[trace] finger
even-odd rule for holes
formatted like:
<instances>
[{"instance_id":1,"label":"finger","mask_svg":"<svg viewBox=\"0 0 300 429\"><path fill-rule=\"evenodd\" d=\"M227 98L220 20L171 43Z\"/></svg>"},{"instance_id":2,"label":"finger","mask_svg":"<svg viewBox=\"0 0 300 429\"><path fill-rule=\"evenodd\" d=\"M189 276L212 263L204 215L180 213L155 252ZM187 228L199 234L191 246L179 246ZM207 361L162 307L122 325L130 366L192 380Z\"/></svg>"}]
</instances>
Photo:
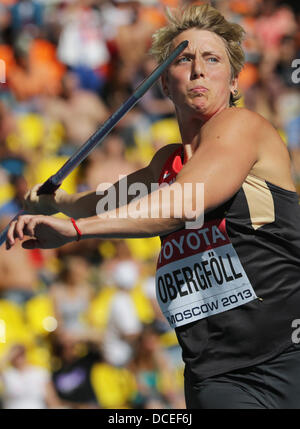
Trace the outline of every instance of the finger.
<instances>
[{"instance_id":1,"label":"finger","mask_svg":"<svg viewBox=\"0 0 300 429\"><path fill-rule=\"evenodd\" d=\"M24 231L28 222L33 219L31 215L22 215L17 218L17 219L13 220L9 226L7 233L6 240L6 248L8 249L14 245L15 243L15 239L18 238L22 240L24 237Z\"/></svg>"},{"instance_id":2,"label":"finger","mask_svg":"<svg viewBox=\"0 0 300 429\"><path fill-rule=\"evenodd\" d=\"M35 215L30 218L26 226L26 235L37 238L36 236L37 232L37 228L40 224L41 227L43 224L47 225L47 217L42 215Z\"/></svg>"},{"instance_id":3,"label":"finger","mask_svg":"<svg viewBox=\"0 0 300 429\"><path fill-rule=\"evenodd\" d=\"M24 198L25 199L29 199L33 192L34 191L36 191L37 186L40 187L40 185L36 185L30 189L25 193Z\"/></svg>"},{"instance_id":4,"label":"finger","mask_svg":"<svg viewBox=\"0 0 300 429\"><path fill-rule=\"evenodd\" d=\"M7 246L9 246L9 249L14 243L14 234L15 226L17 221L12 221L7 232L6 243Z\"/></svg>"},{"instance_id":5,"label":"finger","mask_svg":"<svg viewBox=\"0 0 300 429\"><path fill-rule=\"evenodd\" d=\"M35 202L37 201L39 197L38 198L37 192L41 186L41 184L37 184L39 185L36 185L25 194L24 199L25 200L27 200L27 202Z\"/></svg>"},{"instance_id":6,"label":"finger","mask_svg":"<svg viewBox=\"0 0 300 429\"><path fill-rule=\"evenodd\" d=\"M29 198L32 195L36 195L38 190L41 186L41 184L36 184L38 185L34 185L26 194Z\"/></svg>"},{"instance_id":7,"label":"finger","mask_svg":"<svg viewBox=\"0 0 300 429\"><path fill-rule=\"evenodd\" d=\"M38 191L42 185L43 184L38 184L34 186L31 190L30 195L32 199L36 201L37 199L38 201L39 197L37 194Z\"/></svg>"},{"instance_id":8,"label":"finger","mask_svg":"<svg viewBox=\"0 0 300 429\"><path fill-rule=\"evenodd\" d=\"M31 218L27 224L26 227L26 235L33 237L35 237L35 229L40 217L36 216L32 218Z\"/></svg>"},{"instance_id":9,"label":"finger","mask_svg":"<svg viewBox=\"0 0 300 429\"><path fill-rule=\"evenodd\" d=\"M33 203L35 202L34 197L31 196L31 193L25 197L22 203L23 210L30 213L34 214L34 208L32 206Z\"/></svg>"},{"instance_id":10,"label":"finger","mask_svg":"<svg viewBox=\"0 0 300 429\"><path fill-rule=\"evenodd\" d=\"M28 221L27 217L21 216L18 220L15 227L15 237L20 239L21 241L24 237L24 232L26 224Z\"/></svg>"}]
</instances>

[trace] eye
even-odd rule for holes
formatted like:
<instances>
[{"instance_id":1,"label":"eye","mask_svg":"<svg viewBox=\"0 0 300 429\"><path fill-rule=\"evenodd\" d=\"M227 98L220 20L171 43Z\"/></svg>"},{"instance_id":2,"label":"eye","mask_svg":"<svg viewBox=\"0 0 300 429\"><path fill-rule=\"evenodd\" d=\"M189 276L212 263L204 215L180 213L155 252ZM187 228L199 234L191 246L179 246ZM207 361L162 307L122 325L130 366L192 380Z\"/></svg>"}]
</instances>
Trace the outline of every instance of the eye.
<instances>
[{"instance_id":1,"label":"eye","mask_svg":"<svg viewBox=\"0 0 300 429\"><path fill-rule=\"evenodd\" d=\"M190 59L188 56L182 56L184 57L179 58L176 63L178 64L183 63L191 60Z\"/></svg>"},{"instance_id":2,"label":"eye","mask_svg":"<svg viewBox=\"0 0 300 429\"><path fill-rule=\"evenodd\" d=\"M209 56L208 61L214 63L218 62L218 59L215 57L210 57Z\"/></svg>"}]
</instances>

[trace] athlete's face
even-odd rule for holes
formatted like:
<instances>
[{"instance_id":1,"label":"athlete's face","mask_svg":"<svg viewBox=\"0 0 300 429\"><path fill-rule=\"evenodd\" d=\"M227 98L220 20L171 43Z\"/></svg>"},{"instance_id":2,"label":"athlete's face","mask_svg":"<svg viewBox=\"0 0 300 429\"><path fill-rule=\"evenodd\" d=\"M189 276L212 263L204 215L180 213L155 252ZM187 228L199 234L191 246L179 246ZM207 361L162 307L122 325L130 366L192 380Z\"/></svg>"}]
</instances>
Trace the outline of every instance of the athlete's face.
<instances>
[{"instance_id":1,"label":"athlete's face","mask_svg":"<svg viewBox=\"0 0 300 429\"><path fill-rule=\"evenodd\" d=\"M231 72L231 68L225 45L222 39L214 33L206 30L201 30L193 28L180 33L173 41L173 49L181 42L185 40L189 41L187 48L178 56L169 68L167 73L163 78L162 82L165 91L174 103L178 114L194 114L197 116L211 116L229 105L230 93L236 89L237 85L237 79L232 79Z\"/></svg>"}]
</instances>

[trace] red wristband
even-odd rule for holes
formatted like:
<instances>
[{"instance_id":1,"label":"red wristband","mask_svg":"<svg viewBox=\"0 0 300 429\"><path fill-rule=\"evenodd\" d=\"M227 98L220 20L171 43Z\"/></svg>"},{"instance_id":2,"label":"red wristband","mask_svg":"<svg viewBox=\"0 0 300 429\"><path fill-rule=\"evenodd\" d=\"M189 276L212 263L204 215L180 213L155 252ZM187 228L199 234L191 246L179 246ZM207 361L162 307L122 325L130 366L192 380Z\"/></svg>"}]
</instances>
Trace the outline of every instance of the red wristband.
<instances>
[{"instance_id":1,"label":"red wristband","mask_svg":"<svg viewBox=\"0 0 300 429\"><path fill-rule=\"evenodd\" d=\"M71 221L77 233L77 241L79 241L82 235L82 234L77 225L74 219L72 218L70 218Z\"/></svg>"}]
</instances>

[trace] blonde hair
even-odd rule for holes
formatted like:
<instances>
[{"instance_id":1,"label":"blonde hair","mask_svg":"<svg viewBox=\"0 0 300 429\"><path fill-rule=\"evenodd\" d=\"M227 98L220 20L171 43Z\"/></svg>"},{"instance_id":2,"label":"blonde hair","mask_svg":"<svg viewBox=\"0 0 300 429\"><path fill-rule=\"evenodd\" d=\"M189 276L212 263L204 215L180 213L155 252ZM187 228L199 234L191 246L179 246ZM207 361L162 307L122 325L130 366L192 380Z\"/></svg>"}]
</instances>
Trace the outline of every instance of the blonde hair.
<instances>
[{"instance_id":1,"label":"blonde hair","mask_svg":"<svg viewBox=\"0 0 300 429\"><path fill-rule=\"evenodd\" d=\"M178 9L173 14L167 9L168 25L157 30L152 37L152 47L150 52L159 63L163 62L171 52L173 39L182 32L189 29L194 28L205 30L213 32L222 38L224 42L231 67L232 78L236 78L244 66L245 58L244 52L241 45L245 32L243 28L238 24L228 22L220 12L208 4L202 5L193 5L183 9ZM231 94L230 99L230 104L233 105L241 96Z\"/></svg>"}]
</instances>

